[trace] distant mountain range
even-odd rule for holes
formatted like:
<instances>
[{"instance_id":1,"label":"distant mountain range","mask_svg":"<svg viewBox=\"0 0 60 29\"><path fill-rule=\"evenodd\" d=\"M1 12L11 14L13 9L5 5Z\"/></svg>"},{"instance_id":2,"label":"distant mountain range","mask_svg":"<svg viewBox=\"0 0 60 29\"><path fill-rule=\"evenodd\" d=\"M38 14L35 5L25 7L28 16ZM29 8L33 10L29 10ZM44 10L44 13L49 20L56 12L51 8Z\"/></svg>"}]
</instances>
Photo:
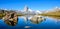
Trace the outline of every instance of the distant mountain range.
<instances>
[{"instance_id":1,"label":"distant mountain range","mask_svg":"<svg viewBox=\"0 0 60 29\"><path fill-rule=\"evenodd\" d=\"M36 10L32 10L26 6L25 6L23 10L15 10L11 9L13 10L4 9L0 9L0 13L9 12L17 12L17 14L23 14L27 15L27 14L31 15L42 14L55 14L60 13L60 8L58 7L54 7L56 8L49 10L51 11L42 11Z\"/></svg>"},{"instance_id":2,"label":"distant mountain range","mask_svg":"<svg viewBox=\"0 0 60 29\"><path fill-rule=\"evenodd\" d=\"M0 15L1 13L10 12L16 12L12 10L10 10L0 9Z\"/></svg>"},{"instance_id":3,"label":"distant mountain range","mask_svg":"<svg viewBox=\"0 0 60 29\"><path fill-rule=\"evenodd\" d=\"M28 9L27 5L24 9L25 10L16 10L16 11L12 9L13 10L5 9L0 9L0 13L11 12L16 12L18 14L29 15L33 15L40 14L42 13L38 10L34 10Z\"/></svg>"},{"instance_id":4,"label":"distant mountain range","mask_svg":"<svg viewBox=\"0 0 60 29\"><path fill-rule=\"evenodd\" d=\"M26 5L24 8L24 10L21 10L15 11L19 14L26 14L33 15L39 14L43 13L38 10L33 10L29 9Z\"/></svg>"},{"instance_id":5,"label":"distant mountain range","mask_svg":"<svg viewBox=\"0 0 60 29\"><path fill-rule=\"evenodd\" d=\"M17 11L17 13L24 14L29 14L31 15L34 14L32 15L37 14L41 14L41 12L37 10L36 11L29 9L27 10L29 11L20 10L22 11Z\"/></svg>"},{"instance_id":6,"label":"distant mountain range","mask_svg":"<svg viewBox=\"0 0 60 29\"><path fill-rule=\"evenodd\" d=\"M55 7L55 8L49 11L46 11L48 12L43 15L49 15L60 16L60 8L59 7Z\"/></svg>"}]
</instances>

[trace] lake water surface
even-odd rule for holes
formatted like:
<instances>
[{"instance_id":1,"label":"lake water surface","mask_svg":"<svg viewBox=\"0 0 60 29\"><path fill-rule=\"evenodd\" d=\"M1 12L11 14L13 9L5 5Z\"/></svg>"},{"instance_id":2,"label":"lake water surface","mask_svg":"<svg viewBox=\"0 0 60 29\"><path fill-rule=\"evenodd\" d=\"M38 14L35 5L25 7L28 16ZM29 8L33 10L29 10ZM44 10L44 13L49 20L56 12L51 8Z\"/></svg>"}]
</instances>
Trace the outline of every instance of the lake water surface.
<instances>
[{"instance_id":1,"label":"lake water surface","mask_svg":"<svg viewBox=\"0 0 60 29\"><path fill-rule=\"evenodd\" d=\"M27 29L60 29L60 21L57 21L56 18L46 17L45 16L46 20L39 23L40 24L35 24L30 21L31 20L25 21L26 17L22 16L24 17L18 17L18 22L16 26L10 26L5 23L1 18L0 23L0 29L26 29L25 26L31 26ZM26 23L27 23L27 24L26 25Z\"/></svg>"}]
</instances>

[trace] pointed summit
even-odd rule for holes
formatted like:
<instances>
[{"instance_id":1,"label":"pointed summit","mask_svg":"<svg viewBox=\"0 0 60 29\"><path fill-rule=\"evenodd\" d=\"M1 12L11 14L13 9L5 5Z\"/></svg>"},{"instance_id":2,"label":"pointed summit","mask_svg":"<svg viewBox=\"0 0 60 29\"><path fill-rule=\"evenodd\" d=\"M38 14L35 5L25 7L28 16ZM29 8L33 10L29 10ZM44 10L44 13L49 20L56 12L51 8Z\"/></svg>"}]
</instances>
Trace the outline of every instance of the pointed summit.
<instances>
[{"instance_id":1,"label":"pointed summit","mask_svg":"<svg viewBox=\"0 0 60 29\"><path fill-rule=\"evenodd\" d=\"M29 6L25 5L24 10L25 11L27 12L28 11L28 7Z\"/></svg>"}]
</instances>

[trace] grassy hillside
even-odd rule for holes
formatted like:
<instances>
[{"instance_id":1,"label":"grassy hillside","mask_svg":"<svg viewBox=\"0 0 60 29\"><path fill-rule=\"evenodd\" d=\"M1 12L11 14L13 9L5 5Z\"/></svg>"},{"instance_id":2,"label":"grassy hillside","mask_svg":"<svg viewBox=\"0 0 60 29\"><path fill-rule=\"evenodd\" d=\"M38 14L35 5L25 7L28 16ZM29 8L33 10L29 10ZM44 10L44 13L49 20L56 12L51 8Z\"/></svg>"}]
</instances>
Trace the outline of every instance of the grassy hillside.
<instances>
[{"instance_id":1,"label":"grassy hillside","mask_svg":"<svg viewBox=\"0 0 60 29\"><path fill-rule=\"evenodd\" d=\"M50 12L43 14L40 15L49 16L53 16L60 17L60 11L55 11L57 12Z\"/></svg>"}]
</instances>

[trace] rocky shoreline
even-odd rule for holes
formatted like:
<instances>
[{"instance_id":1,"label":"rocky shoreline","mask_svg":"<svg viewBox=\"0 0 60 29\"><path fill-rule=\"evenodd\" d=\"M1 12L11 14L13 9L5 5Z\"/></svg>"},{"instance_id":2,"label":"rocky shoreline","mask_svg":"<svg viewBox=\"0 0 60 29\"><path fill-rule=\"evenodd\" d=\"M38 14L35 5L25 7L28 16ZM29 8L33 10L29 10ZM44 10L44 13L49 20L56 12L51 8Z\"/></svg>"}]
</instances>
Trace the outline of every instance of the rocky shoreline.
<instances>
[{"instance_id":1,"label":"rocky shoreline","mask_svg":"<svg viewBox=\"0 0 60 29\"><path fill-rule=\"evenodd\" d=\"M6 24L13 26L17 24L18 20L18 17L15 12L9 13L10 12L6 12L6 15L2 18Z\"/></svg>"}]
</instances>

